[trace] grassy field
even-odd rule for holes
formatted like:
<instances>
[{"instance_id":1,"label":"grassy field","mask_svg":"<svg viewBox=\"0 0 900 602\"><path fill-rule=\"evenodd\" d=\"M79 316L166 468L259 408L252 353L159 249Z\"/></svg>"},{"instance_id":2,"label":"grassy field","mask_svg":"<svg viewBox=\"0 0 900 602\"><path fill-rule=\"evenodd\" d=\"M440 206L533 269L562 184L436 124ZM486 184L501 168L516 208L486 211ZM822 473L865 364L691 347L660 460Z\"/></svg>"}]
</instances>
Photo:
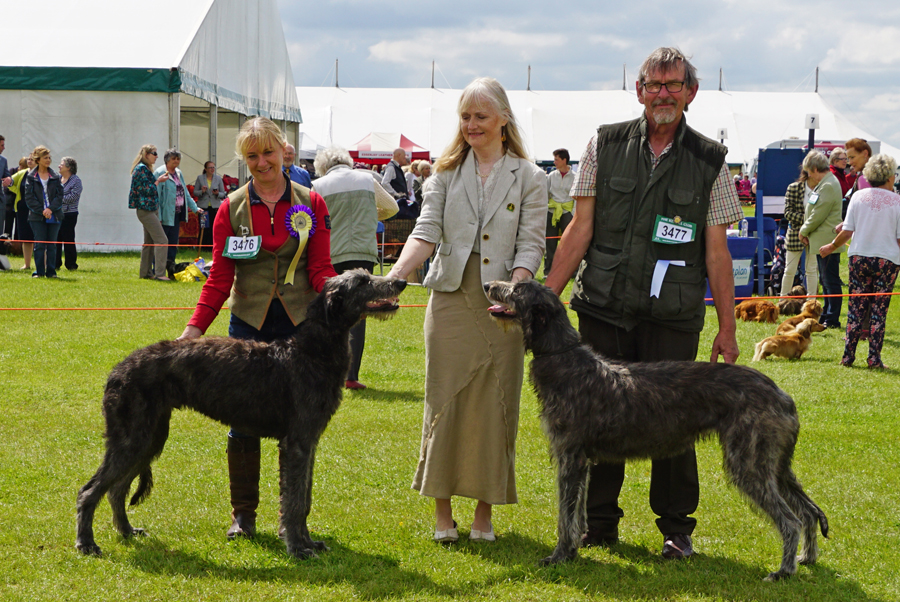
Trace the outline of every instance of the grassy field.
<instances>
[{"instance_id":1,"label":"grassy field","mask_svg":"<svg viewBox=\"0 0 900 602\"><path fill-rule=\"evenodd\" d=\"M224 426L192 412L176 412L165 452L154 465L156 487L147 502L129 512L134 525L148 529L149 537L124 541L113 531L106 502L99 507L94 527L104 557L87 559L74 551L76 490L95 472L103 452L101 397L108 370L135 348L181 334L189 310L117 311L0 311L2 386L0 416L0 600L469 600L618 600L885 602L900 600L900 461L897 369L881 373L838 366L843 344L840 330L816 334L810 351L801 361L770 360L758 366L796 399L803 428L793 467L809 493L829 515L833 537L821 541L820 562L785 583L763 583L762 578L779 564L780 544L774 530L724 480L717 441L698 444L701 497L695 541L698 556L686 562L663 562L659 556L662 540L648 506L649 462L629 464L621 501L626 514L620 526L621 543L610 549L582 549L576 562L542 569L535 564L555 546L555 479L532 390L524 387L516 473L520 504L495 509L496 544L470 544L466 538L474 504L459 500L454 509L464 537L452 547L432 543L432 504L410 489L421 433L424 359L421 327L425 309L405 307L391 322L370 322L361 378L370 388L348 394L321 441L317 459L310 529L332 548L317 559L301 562L287 556L277 535L277 452L273 442L264 442L259 535L254 541L227 542L224 535L229 522ZM0 272L0 308L192 307L202 285L139 280L136 254L82 255L77 273L62 271L59 280L34 280L22 271ZM883 361L900 369L900 309L894 308L890 316ZM740 323L741 363L749 363L754 343L774 331L774 326ZM717 322L710 308L699 359L707 357ZM406 305L426 302L425 290L411 287L401 298ZM228 313L223 311L210 334L226 334ZM865 342L858 363L864 367Z\"/></svg>"}]
</instances>

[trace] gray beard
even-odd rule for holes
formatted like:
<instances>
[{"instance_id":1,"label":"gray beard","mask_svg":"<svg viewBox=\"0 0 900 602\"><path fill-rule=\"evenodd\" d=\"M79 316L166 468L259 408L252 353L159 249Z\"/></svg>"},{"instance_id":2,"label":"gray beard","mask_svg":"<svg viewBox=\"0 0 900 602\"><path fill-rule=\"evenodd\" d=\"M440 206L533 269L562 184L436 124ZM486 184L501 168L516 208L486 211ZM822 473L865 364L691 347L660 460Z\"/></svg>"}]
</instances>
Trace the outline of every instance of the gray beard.
<instances>
[{"instance_id":1,"label":"gray beard","mask_svg":"<svg viewBox=\"0 0 900 602\"><path fill-rule=\"evenodd\" d=\"M673 123L676 119L677 115L675 111L663 110L653 110L653 115L654 121L659 125L665 125ZM674 108L674 105L666 105L656 108L658 109L662 108L667 109L670 107Z\"/></svg>"}]
</instances>

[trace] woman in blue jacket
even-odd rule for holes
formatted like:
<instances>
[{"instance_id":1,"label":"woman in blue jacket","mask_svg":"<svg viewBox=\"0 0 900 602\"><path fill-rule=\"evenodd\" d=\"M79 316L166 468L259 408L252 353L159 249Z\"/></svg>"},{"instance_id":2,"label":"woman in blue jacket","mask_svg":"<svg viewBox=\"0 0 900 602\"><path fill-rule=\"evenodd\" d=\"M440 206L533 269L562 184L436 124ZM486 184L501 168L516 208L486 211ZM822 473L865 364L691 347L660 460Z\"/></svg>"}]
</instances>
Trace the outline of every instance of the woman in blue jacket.
<instances>
[{"instance_id":1,"label":"woman in blue jacket","mask_svg":"<svg viewBox=\"0 0 900 602\"><path fill-rule=\"evenodd\" d=\"M59 176L49 168L52 160L49 149L43 146L38 146L33 151L32 158L37 166L25 175L21 184L22 197L29 209L28 220L34 235L34 259L35 271L31 276L35 278L47 277L56 278L56 240L63 217L63 187Z\"/></svg>"},{"instance_id":2,"label":"woman in blue jacket","mask_svg":"<svg viewBox=\"0 0 900 602\"><path fill-rule=\"evenodd\" d=\"M179 166L181 158L181 153L172 147L164 153L164 165L154 170L154 175L157 179L157 186L159 206L159 219L166 234L169 245L166 266L170 278L174 276L173 271L179 238L180 224L188 220L188 210L195 213L202 213L188 192L184 178Z\"/></svg>"}]
</instances>

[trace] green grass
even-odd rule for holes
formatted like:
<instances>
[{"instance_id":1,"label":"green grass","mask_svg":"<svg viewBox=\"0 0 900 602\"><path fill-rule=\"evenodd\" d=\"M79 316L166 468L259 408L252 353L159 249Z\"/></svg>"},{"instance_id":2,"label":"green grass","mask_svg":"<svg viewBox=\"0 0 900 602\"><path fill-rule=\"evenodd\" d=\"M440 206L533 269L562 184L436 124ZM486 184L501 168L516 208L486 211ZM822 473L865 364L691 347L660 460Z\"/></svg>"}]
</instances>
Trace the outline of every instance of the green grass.
<instances>
[{"instance_id":1,"label":"green grass","mask_svg":"<svg viewBox=\"0 0 900 602\"><path fill-rule=\"evenodd\" d=\"M148 529L149 537L124 542L113 530L105 501L98 509L94 527L103 558L84 558L74 551L75 494L97 468L103 452L101 397L108 370L135 348L180 334L190 311L1 311L0 481L0 600L431 600L438 599L529 600L892 601L900 599L900 514L897 397L899 372L873 373L863 368L841 369L842 332L831 330L816 335L809 353L800 361L771 360L757 365L795 398L803 426L794 468L806 489L828 514L833 536L821 542L821 561L786 583L762 583L762 578L779 564L780 545L774 530L724 480L717 441L698 444L701 496L695 542L699 554L689 562L663 562L659 556L662 541L648 504L649 463L630 464L622 494L621 544L611 549L582 549L576 562L542 569L535 564L555 546L555 480L532 391L524 387L516 471L520 504L496 508L494 522L499 538L495 544L441 546L429 541L433 529L432 504L410 489L421 433L424 358L421 327L425 309L405 308L391 322L370 322L361 378L368 390L349 393L322 439L317 459L310 529L333 548L315 560L299 561L287 556L277 536L277 454L273 442L264 443L258 539L228 543L223 535L229 523L224 426L192 412L176 412L165 452L154 466L156 485L150 500L129 512L134 525ZM136 254L82 255L78 273L62 271L60 280L33 280L22 271L0 272L0 307L192 307L201 285L139 280ZM900 369L900 310L893 308L883 357L886 364ZM740 323L741 363L749 363L754 343L775 330L771 325ZM459 499L454 510L464 536L470 526L474 503ZM717 323L710 308L699 359L707 357ZM425 290L413 287L403 294L404 304L425 303ZM223 311L210 334L226 334L228 313Z\"/></svg>"}]
</instances>

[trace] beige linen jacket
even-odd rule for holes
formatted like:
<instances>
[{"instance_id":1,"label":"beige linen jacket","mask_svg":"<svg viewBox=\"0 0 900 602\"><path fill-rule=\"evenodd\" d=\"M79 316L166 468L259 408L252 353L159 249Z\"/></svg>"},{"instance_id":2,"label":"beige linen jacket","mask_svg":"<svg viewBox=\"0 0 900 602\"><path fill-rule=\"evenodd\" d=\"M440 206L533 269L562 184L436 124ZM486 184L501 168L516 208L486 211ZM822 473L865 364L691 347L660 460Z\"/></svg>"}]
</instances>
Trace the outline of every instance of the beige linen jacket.
<instances>
[{"instance_id":1,"label":"beige linen jacket","mask_svg":"<svg viewBox=\"0 0 900 602\"><path fill-rule=\"evenodd\" d=\"M547 201L547 180L544 172L530 161L507 155L490 198L486 200L484 223L478 234L478 195L474 154L470 151L462 164L455 170L436 173L425 182L421 214L410 236L438 244L436 256L423 283L428 288L443 292L452 292L459 288L466 263L471 255L476 235L480 235L481 282L510 279L513 268L523 267L535 274L544 254Z\"/></svg>"},{"instance_id":2,"label":"beige linen jacket","mask_svg":"<svg viewBox=\"0 0 900 602\"><path fill-rule=\"evenodd\" d=\"M831 242L836 235L834 230L842 221L841 210L842 202L840 185L837 179L832 173L828 172L814 190L814 194L819 196L813 203L812 197L805 209L805 220L799 231L801 235L808 237L810 251L816 256L820 247ZM847 249L843 244L836 252L842 252Z\"/></svg>"}]
</instances>

